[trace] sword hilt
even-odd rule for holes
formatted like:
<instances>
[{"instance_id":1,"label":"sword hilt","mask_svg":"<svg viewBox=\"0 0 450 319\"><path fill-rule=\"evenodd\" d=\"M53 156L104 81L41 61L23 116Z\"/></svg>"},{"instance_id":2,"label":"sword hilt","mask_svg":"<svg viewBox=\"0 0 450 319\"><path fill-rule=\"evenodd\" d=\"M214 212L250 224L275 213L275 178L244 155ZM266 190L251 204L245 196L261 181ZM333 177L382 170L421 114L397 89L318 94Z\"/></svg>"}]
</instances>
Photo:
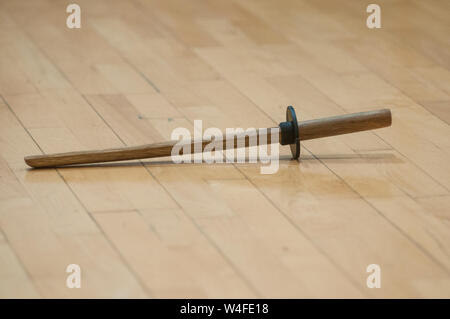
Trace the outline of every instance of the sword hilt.
<instances>
[{"instance_id":1,"label":"sword hilt","mask_svg":"<svg viewBox=\"0 0 450 319\"><path fill-rule=\"evenodd\" d=\"M392 125L392 119L390 109L385 109L341 115L337 116L299 122L297 121L297 117L293 106L288 106L286 113L286 122L279 123L280 131L280 145L290 145L293 158L296 159L300 156L300 141L351 133L368 130L376 129L386 127Z\"/></svg>"}]
</instances>

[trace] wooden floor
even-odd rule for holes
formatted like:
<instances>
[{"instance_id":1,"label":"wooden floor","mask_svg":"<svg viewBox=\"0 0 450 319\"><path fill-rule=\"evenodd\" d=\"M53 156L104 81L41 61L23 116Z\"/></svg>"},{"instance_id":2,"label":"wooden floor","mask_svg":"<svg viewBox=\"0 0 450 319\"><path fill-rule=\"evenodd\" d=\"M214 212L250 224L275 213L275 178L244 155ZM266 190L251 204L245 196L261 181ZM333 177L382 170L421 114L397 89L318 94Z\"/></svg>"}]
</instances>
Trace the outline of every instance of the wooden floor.
<instances>
[{"instance_id":1,"label":"wooden floor","mask_svg":"<svg viewBox=\"0 0 450 319\"><path fill-rule=\"evenodd\" d=\"M450 297L450 2L446 0L380 1L382 29L366 28L366 1L180 0L76 0L81 8L81 29L66 28L66 6L73 1L39 0L0 1L0 297L226 297L359 297ZM302 120L381 108L391 108L394 126L376 131L303 142L300 162L288 160L289 148L284 146L278 174L260 175L260 164L172 164L170 158L85 167L35 170L27 168L22 157L35 154L135 145L167 140L175 127L192 128L194 119L204 119L204 127L269 127L283 120L287 104L295 107ZM66 266L80 264L82 288L66 288ZM381 288L369 289L366 284L368 264L381 266Z\"/></svg>"}]
</instances>

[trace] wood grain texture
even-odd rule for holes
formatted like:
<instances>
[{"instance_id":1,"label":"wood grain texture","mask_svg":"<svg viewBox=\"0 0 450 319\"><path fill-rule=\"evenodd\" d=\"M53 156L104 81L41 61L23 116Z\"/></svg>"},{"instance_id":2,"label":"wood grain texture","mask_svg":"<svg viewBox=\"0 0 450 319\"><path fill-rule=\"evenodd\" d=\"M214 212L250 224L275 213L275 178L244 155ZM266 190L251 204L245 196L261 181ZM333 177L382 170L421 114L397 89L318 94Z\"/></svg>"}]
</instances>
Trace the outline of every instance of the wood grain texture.
<instances>
[{"instance_id":1,"label":"wood grain texture","mask_svg":"<svg viewBox=\"0 0 450 319\"><path fill-rule=\"evenodd\" d=\"M65 23L67 2L46 0L22 1L0 0L0 297L84 298L129 297L137 298L184 297L232 298L287 297L419 298L450 297L450 139L450 58L448 1L397 0L381 2L382 28L369 30L365 25L367 1L262 0L232 1L134 0L78 0L82 16L82 29L68 29ZM290 147L281 147L278 173L261 175L261 163L174 164L167 158L139 160L82 167L30 169L23 163L24 156L101 149L118 149L169 140L174 127L184 127L194 132L194 120L203 119L203 127L256 127L274 127L285 120L286 105L293 105L305 130L313 137L324 137L316 119L387 108L393 111L391 128L316 139L303 135L301 162L291 161ZM65 268L72 263L81 265L82 289L67 289ZM371 289L366 286L368 264L381 265L381 289Z\"/></svg>"}]
</instances>

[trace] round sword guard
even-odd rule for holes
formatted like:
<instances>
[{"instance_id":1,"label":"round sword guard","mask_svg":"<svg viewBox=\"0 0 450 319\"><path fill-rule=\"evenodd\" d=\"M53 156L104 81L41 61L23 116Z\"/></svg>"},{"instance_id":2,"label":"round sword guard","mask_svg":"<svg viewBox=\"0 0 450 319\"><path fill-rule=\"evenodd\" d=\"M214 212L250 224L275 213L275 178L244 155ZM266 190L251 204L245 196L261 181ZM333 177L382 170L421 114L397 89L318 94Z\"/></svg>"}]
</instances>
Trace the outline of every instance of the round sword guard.
<instances>
[{"instance_id":1,"label":"round sword guard","mask_svg":"<svg viewBox=\"0 0 450 319\"><path fill-rule=\"evenodd\" d=\"M300 145L299 130L297 117L294 109L292 106L288 106L286 112L286 121L291 123L291 125L293 129L294 138L293 143L290 144L291 153L293 158L294 159L298 159L300 155Z\"/></svg>"},{"instance_id":2,"label":"round sword guard","mask_svg":"<svg viewBox=\"0 0 450 319\"><path fill-rule=\"evenodd\" d=\"M298 122L294 108L292 106L288 106L286 112L286 122L279 123L280 132L281 130L281 138L280 145L290 145L291 152L294 159L298 159L300 154L300 143Z\"/></svg>"}]
</instances>

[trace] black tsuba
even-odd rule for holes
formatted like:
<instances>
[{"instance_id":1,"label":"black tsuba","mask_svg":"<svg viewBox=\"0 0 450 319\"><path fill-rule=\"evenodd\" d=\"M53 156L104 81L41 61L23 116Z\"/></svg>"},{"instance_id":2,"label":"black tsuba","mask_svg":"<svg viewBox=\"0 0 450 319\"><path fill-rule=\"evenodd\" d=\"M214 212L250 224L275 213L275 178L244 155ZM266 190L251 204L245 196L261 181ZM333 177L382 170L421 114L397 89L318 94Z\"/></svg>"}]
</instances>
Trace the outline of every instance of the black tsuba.
<instances>
[{"instance_id":1,"label":"black tsuba","mask_svg":"<svg viewBox=\"0 0 450 319\"><path fill-rule=\"evenodd\" d=\"M288 106L286 112L286 122L281 122L279 125L281 132L281 138L280 145L290 145L291 153L294 159L298 159L300 154L300 143L298 122L294 108L292 106Z\"/></svg>"}]
</instances>

